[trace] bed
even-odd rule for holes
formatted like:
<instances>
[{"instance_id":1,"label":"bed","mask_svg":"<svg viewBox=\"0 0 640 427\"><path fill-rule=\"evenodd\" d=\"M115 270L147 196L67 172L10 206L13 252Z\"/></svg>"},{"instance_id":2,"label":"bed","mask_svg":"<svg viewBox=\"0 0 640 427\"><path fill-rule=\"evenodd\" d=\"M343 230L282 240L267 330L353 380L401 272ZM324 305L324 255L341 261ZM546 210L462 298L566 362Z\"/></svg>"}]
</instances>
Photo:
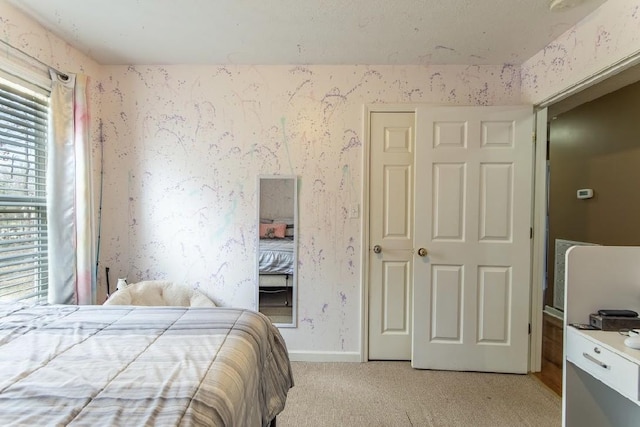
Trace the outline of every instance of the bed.
<instances>
[{"instance_id":1,"label":"bed","mask_svg":"<svg viewBox=\"0 0 640 427\"><path fill-rule=\"evenodd\" d=\"M260 426L275 425L275 417L284 407L288 391L294 384L285 343L278 331L264 315L246 309L190 307L76 306L32 306L0 304L0 425L65 425L118 426L123 425L202 426Z\"/></svg>"}]
</instances>

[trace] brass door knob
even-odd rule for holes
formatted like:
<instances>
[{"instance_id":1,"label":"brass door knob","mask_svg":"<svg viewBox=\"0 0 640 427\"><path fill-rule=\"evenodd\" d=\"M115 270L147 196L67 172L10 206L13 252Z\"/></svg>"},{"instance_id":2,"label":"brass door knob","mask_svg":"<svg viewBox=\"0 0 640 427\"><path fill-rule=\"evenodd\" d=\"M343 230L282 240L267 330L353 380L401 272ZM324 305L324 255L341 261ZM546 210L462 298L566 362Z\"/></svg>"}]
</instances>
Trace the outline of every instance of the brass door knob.
<instances>
[{"instance_id":1,"label":"brass door knob","mask_svg":"<svg viewBox=\"0 0 640 427\"><path fill-rule=\"evenodd\" d=\"M418 255L422 257L426 256L428 252L427 251L425 248L419 248L417 252Z\"/></svg>"}]
</instances>

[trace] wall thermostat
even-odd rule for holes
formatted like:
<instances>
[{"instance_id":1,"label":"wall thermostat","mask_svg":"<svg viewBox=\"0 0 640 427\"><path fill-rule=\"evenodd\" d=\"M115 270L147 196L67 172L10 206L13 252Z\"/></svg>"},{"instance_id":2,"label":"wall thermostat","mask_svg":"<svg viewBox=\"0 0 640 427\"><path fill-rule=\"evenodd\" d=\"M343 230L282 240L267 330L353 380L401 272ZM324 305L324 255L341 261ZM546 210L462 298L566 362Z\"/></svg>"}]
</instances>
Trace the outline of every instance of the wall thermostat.
<instances>
[{"instance_id":1,"label":"wall thermostat","mask_svg":"<svg viewBox=\"0 0 640 427\"><path fill-rule=\"evenodd\" d=\"M580 189L578 190L577 191L577 198L580 199L589 199L593 197L593 189Z\"/></svg>"}]
</instances>

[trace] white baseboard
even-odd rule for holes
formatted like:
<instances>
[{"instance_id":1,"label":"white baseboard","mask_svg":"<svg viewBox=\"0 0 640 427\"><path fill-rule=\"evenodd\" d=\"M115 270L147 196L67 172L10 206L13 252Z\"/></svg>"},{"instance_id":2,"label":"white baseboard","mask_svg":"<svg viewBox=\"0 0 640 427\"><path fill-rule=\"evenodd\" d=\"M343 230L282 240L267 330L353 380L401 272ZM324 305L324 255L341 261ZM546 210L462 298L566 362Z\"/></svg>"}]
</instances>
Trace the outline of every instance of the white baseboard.
<instances>
[{"instance_id":1,"label":"white baseboard","mask_svg":"<svg viewBox=\"0 0 640 427\"><path fill-rule=\"evenodd\" d=\"M302 351L289 351L289 357L292 362L361 362L361 355L357 352L344 352Z\"/></svg>"}]
</instances>

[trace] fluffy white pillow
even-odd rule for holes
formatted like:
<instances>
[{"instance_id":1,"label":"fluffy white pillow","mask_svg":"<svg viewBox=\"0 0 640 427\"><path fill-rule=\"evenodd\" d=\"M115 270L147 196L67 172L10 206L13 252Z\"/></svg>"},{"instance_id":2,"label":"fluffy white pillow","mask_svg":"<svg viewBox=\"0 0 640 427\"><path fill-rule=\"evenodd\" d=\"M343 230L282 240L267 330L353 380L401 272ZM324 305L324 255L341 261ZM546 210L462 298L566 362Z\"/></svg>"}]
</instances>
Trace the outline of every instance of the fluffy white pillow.
<instances>
[{"instance_id":1,"label":"fluffy white pillow","mask_svg":"<svg viewBox=\"0 0 640 427\"><path fill-rule=\"evenodd\" d=\"M186 286L164 281L142 281L128 286L113 293L103 305L128 305L151 306L182 306L215 307L215 304L209 298L199 291Z\"/></svg>"}]
</instances>

